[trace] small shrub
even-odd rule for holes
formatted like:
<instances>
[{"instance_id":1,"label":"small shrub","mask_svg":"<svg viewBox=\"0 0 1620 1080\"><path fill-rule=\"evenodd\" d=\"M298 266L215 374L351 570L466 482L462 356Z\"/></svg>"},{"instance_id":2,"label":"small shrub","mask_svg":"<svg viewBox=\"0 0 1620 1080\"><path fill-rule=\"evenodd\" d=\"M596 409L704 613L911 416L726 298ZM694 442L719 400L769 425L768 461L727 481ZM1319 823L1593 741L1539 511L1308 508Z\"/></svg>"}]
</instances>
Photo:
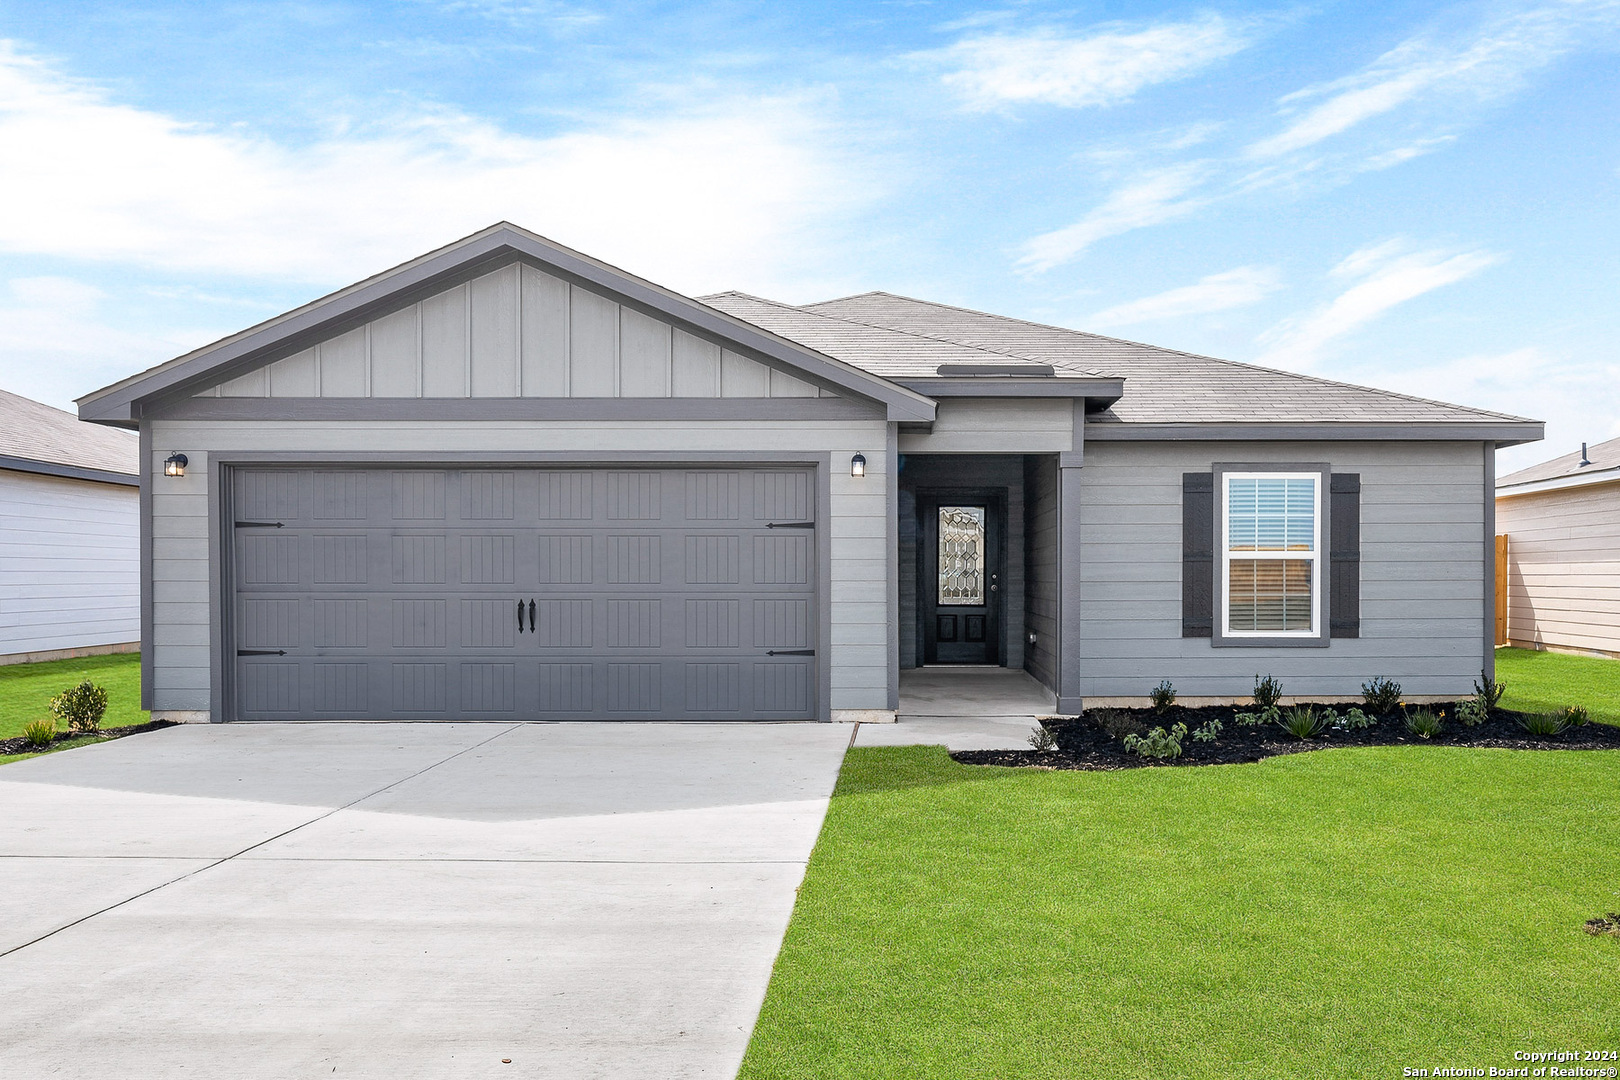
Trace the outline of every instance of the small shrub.
<instances>
[{"instance_id":1,"label":"small shrub","mask_svg":"<svg viewBox=\"0 0 1620 1080\"><path fill-rule=\"evenodd\" d=\"M1326 725L1325 717L1317 712L1313 706L1305 705L1293 707L1283 711L1278 722L1281 727L1290 734L1301 739L1309 739L1321 733Z\"/></svg>"},{"instance_id":2,"label":"small shrub","mask_svg":"<svg viewBox=\"0 0 1620 1080\"><path fill-rule=\"evenodd\" d=\"M1565 707L1564 714L1567 725L1571 727L1583 727L1590 723L1589 711L1584 707L1578 705Z\"/></svg>"},{"instance_id":3,"label":"small shrub","mask_svg":"<svg viewBox=\"0 0 1620 1080\"><path fill-rule=\"evenodd\" d=\"M1428 739L1442 732L1443 726L1442 718L1432 710L1426 708L1422 708L1412 712L1408 713L1405 720L1405 726L1409 732L1421 738Z\"/></svg>"},{"instance_id":4,"label":"small shrub","mask_svg":"<svg viewBox=\"0 0 1620 1080\"><path fill-rule=\"evenodd\" d=\"M1035 751L1053 751L1056 747L1056 739L1050 729L1043 723L1039 723L1029 737L1029 744Z\"/></svg>"},{"instance_id":5,"label":"small shrub","mask_svg":"<svg viewBox=\"0 0 1620 1080\"><path fill-rule=\"evenodd\" d=\"M1474 682L1475 700L1483 711L1488 715L1490 711L1497 708L1507 689L1506 685L1497 681L1482 669L1480 679Z\"/></svg>"},{"instance_id":6,"label":"small shrub","mask_svg":"<svg viewBox=\"0 0 1620 1080\"><path fill-rule=\"evenodd\" d=\"M1564 713L1554 712L1521 714L1516 721L1532 737L1547 738L1559 735L1567 728L1568 722Z\"/></svg>"},{"instance_id":7,"label":"small shrub","mask_svg":"<svg viewBox=\"0 0 1620 1080\"><path fill-rule=\"evenodd\" d=\"M1380 676L1361 684L1364 704L1375 715L1385 715L1393 712L1400 706L1401 688L1399 683Z\"/></svg>"},{"instance_id":8,"label":"small shrub","mask_svg":"<svg viewBox=\"0 0 1620 1080\"><path fill-rule=\"evenodd\" d=\"M1194 741L1205 742L1214 742L1219 734L1223 729L1222 723L1217 719L1212 719L1192 731L1191 737Z\"/></svg>"},{"instance_id":9,"label":"small shrub","mask_svg":"<svg viewBox=\"0 0 1620 1080\"><path fill-rule=\"evenodd\" d=\"M1456 719L1465 726L1473 727L1483 723L1488 719L1488 715L1475 698L1470 698L1458 703L1456 710Z\"/></svg>"},{"instance_id":10,"label":"small shrub","mask_svg":"<svg viewBox=\"0 0 1620 1080\"><path fill-rule=\"evenodd\" d=\"M1129 735L1139 735L1147 733L1147 725L1128 712L1120 709L1098 709L1092 717L1111 738L1122 738Z\"/></svg>"},{"instance_id":11,"label":"small shrub","mask_svg":"<svg viewBox=\"0 0 1620 1080\"><path fill-rule=\"evenodd\" d=\"M51 745L54 739L57 725L51 720L42 718L30 721L22 728L22 735L29 746L38 749L43 749Z\"/></svg>"},{"instance_id":12,"label":"small shrub","mask_svg":"<svg viewBox=\"0 0 1620 1080\"><path fill-rule=\"evenodd\" d=\"M1234 716L1234 720L1250 727L1279 722L1281 715L1280 710L1275 706L1268 706L1257 711L1237 713Z\"/></svg>"},{"instance_id":13,"label":"small shrub","mask_svg":"<svg viewBox=\"0 0 1620 1080\"><path fill-rule=\"evenodd\" d=\"M55 697L49 704L50 713L68 725L71 731L81 733L98 731L108 703L107 690L87 680Z\"/></svg>"},{"instance_id":14,"label":"small shrub","mask_svg":"<svg viewBox=\"0 0 1620 1080\"><path fill-rule=\"evenodd\" d=\"M1125 751L1144 757L1158 758L1179 757L1182 752L1181 740L1187 736L1186 724L1176 723L1168 733L1163 727L1154 727L1146 736L1128 735L1123 740Z\"/></svg>"},{"instance_id":15,"label":"small shrub","mask_svg":"<svg viewBox=\"0 0 1620 1080\"><path fill-rule=\"evenodd\" d=\"M1371 715L1356 707L1350 707L1342 717L1337 717L1332 721L1331 726L1339 730L1351 731L1364 730L1378 723L1376 717Z\"/></svg>"},{"instance_id":16,"label":"small shrub","mask_svg":"<svg viewBox=\"0 0 1620 1080\"><path fill-rule=\"evenodd\" d=\"M1177 694L1170 681L1166 679L1151 690L1150 695L1155 712L1162 716L1174 704Z\"/></svg>"},{"instance_id":17,"label":"small shrub","mask_svg":"<svg viewBox=\"0 0 1620 1080\"><path fill-rule=\"evenodd\" d=\"M1269 675L1262 677L1257 674L1255 678L1253 696L1255 705L1261 710L1276 708L1282 695L1282 686L1280 681Z\"/></svg>"}]
</instances>

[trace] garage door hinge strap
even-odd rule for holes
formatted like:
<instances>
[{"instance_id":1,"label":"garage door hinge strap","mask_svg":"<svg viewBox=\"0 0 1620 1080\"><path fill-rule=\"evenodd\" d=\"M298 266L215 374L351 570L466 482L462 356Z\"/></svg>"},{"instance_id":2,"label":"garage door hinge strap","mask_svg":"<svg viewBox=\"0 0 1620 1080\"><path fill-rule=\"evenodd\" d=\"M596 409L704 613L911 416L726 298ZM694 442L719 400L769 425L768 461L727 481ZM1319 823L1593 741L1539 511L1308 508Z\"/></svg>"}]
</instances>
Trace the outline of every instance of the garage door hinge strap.
<instances>
[{"instance_id":1,"label":"garage door hinge strap","mask_svg":"<svg viewBox=\"0 0 1620 1080\"><path fill-rule=\"evenodd\" d=\"M771 529L778 528L813 529L816 526L814 521L806 521L804 522L774 522L768 523L766 527Z\"/></svg>"},{"instance_id":2,"label":"garage door hinge strap","mask_svg":"<svg viewBox=\"0 0 1620 1080\"><path fill-rule=\"evenodd\" d=\"M282 656L286 655L285 650L267 650L245 649L239 649L236 656L267 656L269 655Z\"/></svg>"},{"instance_id":3,"label":"garage door hinge strap","mask_svg":"<svg viewBox=\"0 0 1620 1080\"><path fill-rule=\"evenodd\" d=\"M247 521L236 521L234 527L250 527L281 528L285 527L283 523L279 522Z\"/></svg>"},{"instance_id":4,"label":"garage door hinge strap","mask_svg":"<svg viewBox=\"0 0 1620 1080\"><path fill-rule=\"evenodd\" d=\"M817 654L814 649L802 649L798 650L767 650L766 656L813 656Z\"/></svg>"}]
</instances>

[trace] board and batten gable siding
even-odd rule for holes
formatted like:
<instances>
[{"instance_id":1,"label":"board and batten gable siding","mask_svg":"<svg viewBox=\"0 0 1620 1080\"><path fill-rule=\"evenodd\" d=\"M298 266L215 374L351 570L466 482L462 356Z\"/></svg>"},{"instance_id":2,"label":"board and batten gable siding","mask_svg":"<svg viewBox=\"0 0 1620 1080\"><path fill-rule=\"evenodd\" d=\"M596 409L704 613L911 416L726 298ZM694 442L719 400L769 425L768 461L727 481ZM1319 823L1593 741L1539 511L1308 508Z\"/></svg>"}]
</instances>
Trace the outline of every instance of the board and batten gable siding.
<instances>
[{"instance_id":1,"label":"board and batten gable siding","mask_svg":"<svg viewBox=\"0 0 1620 1080\"><path fill-rule=\"evenodd\" d=\"M1357 696L1362 682L1379 675L1395 679L1412 695L1468 694L1481 669L1486 635L1486 453L1481 443L1356 442L1236 443L1090 441L1081 475L1081 582L1067 595L1080 603L1081 642L1064 642L1064 656L1079 658L1082 692L1087 698L1141 697L1168 676L1184 697L1249 697L1256 673L1280 678L1286 695ZM1361 637L1332 639L1327 648L1213 647L1209 638L1182 637L1182 474L1209 471L1215 462L1328 462L1334 472L1361 474Z\"/></svg>"},{"instance_id":2,"label":"board and batten gable siding","mask_svg":"<svg viewBox=\"0 0 1620 1080\"><path fill-rule=\"evenodd\" d=\"M151 420L153 450L145 466L152 471L153 618L151 707L157 710L202 713L211 710L211 608L216 584L210 581L210 493L216 456L291 452L313 461L326 454L357 462L369 458L434 462L435 454L499 464L542 453L585 462L630 454L649 467L682 461L682 454L793 455L822 463L830 482L830 517L819 531L830 557L829 599L831 710L883 710L889 708L889 640L887 520L886 425L885 420L770 421L768 428L751 421L369 421L361 424L326 421ZM191 459L184 478L163 477L162 460L177 448ZM866 454L867 476L852 478L848 462L855 452Z\"/></svg>"},{"instance_id":3,"label":"board and batten gable siding","mask_svg":"<svg viewBox=\"0 0 1620 1080\"><path fill-rule=\"evenodd\" d=\"M140 639L139 498L135 487L0 470L0 657L136 643Z\"/></svg>"},{"instance_id":4,"label":"board and batten gable siding","mask_svg":"<svg viewBox=\"0 0 1620 1080\"><path fill-rule=\"evenodd\" d=\"M1508 535L1508 644L1525 647L1591 651L1620 655L1620 481L1590 486L1502 497L1496 501L1496 533Z\"/></svg>"},{"instance_id":5,"label":"board and batten gable siding","mask_svg":"<svg viewBox=\"0 0 1620 1080\"><path fill-rule=\"evenodd\" d=\"M200 393L200 397L293 398L746 398L832 397L836 394L524 264L510 264Z\"/></svg>"}]
</instances>

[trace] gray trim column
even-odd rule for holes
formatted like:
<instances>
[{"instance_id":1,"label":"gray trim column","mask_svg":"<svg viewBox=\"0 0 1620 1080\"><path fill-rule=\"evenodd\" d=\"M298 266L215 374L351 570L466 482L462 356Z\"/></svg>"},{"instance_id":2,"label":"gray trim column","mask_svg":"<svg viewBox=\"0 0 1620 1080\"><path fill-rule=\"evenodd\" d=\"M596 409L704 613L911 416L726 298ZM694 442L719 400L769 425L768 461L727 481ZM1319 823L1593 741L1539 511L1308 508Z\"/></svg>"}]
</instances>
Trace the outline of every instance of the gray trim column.
<instances>
[{"instance_id":1,"label":"gray trim column","mask_svg":"<svg viewBox=\"0 0 1620 1080\"><path fill-rule=\"evenodd\" d=\"M1083 399L1074 402L1072 450L1059 454L1058 500L1059 504L1058 554L1059 570L1057 677L1057 713L1077 716L1085 708L1079 685L1082 672L1081 575L1081 557L1082 469L1084 456L1085 416Z\"/></svg>"},{"instance_id":2,"label":"gray trim column","mask_svg":"<svg viewBox=\"0 0 1620 1080\"><path fill-rule=\"evenodd\" d=\"M140 707L147 712L153 709L154 628L155 621L153 587L153 434L150 420L144 420L139 427L139 504L140 614L141 678Z\"/></svg>"},{"instance_id":3,"label":"gray trim column","mask_svg":"<svg viewBox=\"0 0 1620 1080\"><path fill-rule=\"evenodd\" d=\"M1483 596L1483 638L1482 671L1488 677L1495 678L1495 591L1496 587L1495 544L1495 443L1485 442L1483 446L1483 526L1484 556L1482 565L1484 569Z\"/></svg>"},{"instance_id":4,"label":"gray trim column","mask_svg":"<svg viewBox=\"0 0 1620 1080\"><path fill-rule=\"evenodd\" d=\"M886 660L888 671L887 709L897 711L899 704L899 615L900 611L899 590L898 512L899 504L898 424L890 421L887 426L884 473L886 517L886 605L887 637Z\"/></svg>"}]
</instances>

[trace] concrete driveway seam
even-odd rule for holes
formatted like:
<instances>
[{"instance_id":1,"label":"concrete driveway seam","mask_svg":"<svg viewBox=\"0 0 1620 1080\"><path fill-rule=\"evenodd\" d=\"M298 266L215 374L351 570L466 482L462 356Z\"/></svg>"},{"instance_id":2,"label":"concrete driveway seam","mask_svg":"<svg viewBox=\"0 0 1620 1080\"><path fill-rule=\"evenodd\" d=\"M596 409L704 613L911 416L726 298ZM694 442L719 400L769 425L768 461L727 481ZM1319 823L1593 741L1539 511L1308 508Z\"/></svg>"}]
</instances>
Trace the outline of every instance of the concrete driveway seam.
<instances>
[{"instance_id":1,"label":"concrete driveway seam","mask_svg":"<svg viewBox=\"0 0 1620 1080\"><path fill-rule=\"evenodd\" d=\"M335 807L279 833L256 842L234 853L208 862L177 876L70 921L47 932L0 951L0 960L79 925L178 883L197 876L278 840L409 781L462 755L485 746L522 726L514 723L486 739L465 748L340 806Z\"/></svg>"}]
</instances>

